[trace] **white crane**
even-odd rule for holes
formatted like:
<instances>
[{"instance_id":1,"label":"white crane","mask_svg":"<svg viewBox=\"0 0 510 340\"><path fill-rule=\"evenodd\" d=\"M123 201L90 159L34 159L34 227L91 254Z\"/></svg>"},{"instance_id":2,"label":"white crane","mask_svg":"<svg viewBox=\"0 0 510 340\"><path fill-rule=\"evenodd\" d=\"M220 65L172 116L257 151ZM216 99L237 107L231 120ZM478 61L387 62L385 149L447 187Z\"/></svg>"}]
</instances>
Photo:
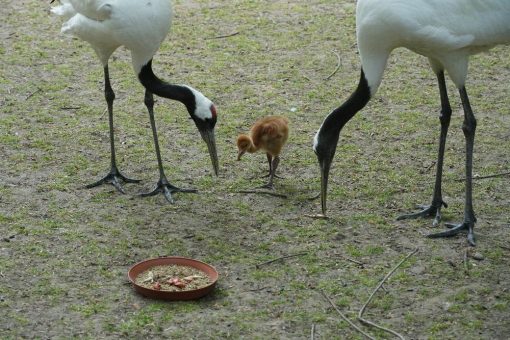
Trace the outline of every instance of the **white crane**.
<instances>
[{"instance_id":1,"label":"white crane","mask_svg":"<svg viewBox=\"0 0 510 340\"><path fill-rule=\"evenodd\" d=\"M155 189L151 192L141 195L146 196L162 193L169 202L173 202L172 192L195 192L196 190L178 188L169 183L164 172L160 152L153 110L154 103L153 94L182 102L186 107L192 119L200 132L202 139L206 142L216 176L218 172L218 160L215 141L214 128L217 120L216 109L212 102L200 92L190 86L169 84L156 77L152 70L152 59L167 35L170 27L172 11L169 0L61 0L61 5L50 9L53 13L63 17L67 20L62 27L61 32L75 36L89 43L96 53L104 68L105 98L108 106L111 156L111 170L104 178L86 187L90 188L109 182L119 191L125 193L119 182L139 182L122 175L116 166L113 123L113 103L115 96L110 84L108 68L108 61L113 52L120 46L125 46L131 53L133 68L139 80L146 89L144 102L149 112L160 176Z\"/></svg>"},{"instance_id":2,"label":"white crane","mask_svg":"<svg viewBox=\"0 0 510 340\"><path fill-rule=\"evenodd\" d=\"M313 148L318 158L321 171L321 194L322 212L326 213L327 187L330 167L335 153L341 129L356 113L362 109L375 94L381 82L388 58L392 50L399 47L404 47L427 57L438 81L441 104L440 123L441 127L435 187L431 204L423 207L421 212L400 216L399 219L435 216L434 225L438 224L441 218L441 208L446 205L442 198L441 185L443 161L446 139L451 113L445 82L445 70L458 89L464 112L464 122L462 127L466 143L466 160L465 205L463 222L455 225L449 224L450 230L429 235L429 237L447 237L455 235L461 231L467 231L468 243L475 245L473 229L476 221L472 199L472 162L476 120L472 111L465 85L468 67L468 56L487 50L496 45L510 43L510 0L358 0L356 12L357 39L361 62L361 76L357 88L347 101L327 115L315 136Z\"/></svg>"}]
</instances>

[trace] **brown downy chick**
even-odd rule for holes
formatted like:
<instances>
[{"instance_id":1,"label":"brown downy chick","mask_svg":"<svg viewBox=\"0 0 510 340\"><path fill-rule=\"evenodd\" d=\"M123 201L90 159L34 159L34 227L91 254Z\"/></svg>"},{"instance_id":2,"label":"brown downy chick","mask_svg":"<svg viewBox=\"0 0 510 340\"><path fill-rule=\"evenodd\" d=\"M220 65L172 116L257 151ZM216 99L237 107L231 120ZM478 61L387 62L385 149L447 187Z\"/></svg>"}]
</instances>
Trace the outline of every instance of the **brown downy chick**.
<instances>
[{"instance_id":1,"label":"brown downy chick","mask_svg":"<svg viewBox=\"0 0 510 340\"><path fill-rule=\"evenodd\" d=\"M288 128L288 118L281 116L269 116L260 119L254 124L250 130L250 135L240 134L237 139L238 155L238 160L240 160L242 155L247 152L249 153L253 153L259 150L265 151L266 153L269 165L269 182L260 188L267 188L274 189L273 180L276 175L276 170L280 160L280 153L288 138L289 129Z\"/></svg>"}]
</instances>

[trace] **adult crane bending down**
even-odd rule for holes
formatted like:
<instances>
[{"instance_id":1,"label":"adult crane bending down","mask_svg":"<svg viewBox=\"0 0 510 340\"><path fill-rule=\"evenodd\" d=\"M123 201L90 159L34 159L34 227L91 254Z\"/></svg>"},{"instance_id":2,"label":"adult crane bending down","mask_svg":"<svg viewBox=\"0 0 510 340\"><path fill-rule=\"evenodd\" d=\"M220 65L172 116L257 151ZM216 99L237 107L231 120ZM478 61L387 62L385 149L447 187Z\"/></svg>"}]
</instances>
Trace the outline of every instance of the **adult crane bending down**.
<instances>
[{"instance_id":1,"label":"adult crane bending down","mask_svg":"<svg viewBox=\"0 0 510 340\"><path fill-rule=\"evenodd\" d=\"M496 45L510 43L510 0L415 0L411 1L393 0L358 0L356 12L357 38L361 61L361 77L357 88L347 101L327 115L315 136L313 148L318 158L321 172L321 190L322 212L326 212L327 187L330 168L336 149L341 129L356 113L362 109L375 94L381 82L389 55L394 48L405 47L428 58L433 71L437 77L441 102L440 122L441 126L435 188L431 204L419 212L401 216L400 219L435 215L434 224L438 223L441 217L441 208L446 205L442 198L441 187L443 160L447 133L450 121L451 110L446 89L444 73L446 71L458 89L464 110L463 130L466 143L466 160L465 167L466 175L464 221L459 224L450 225L451 229L446 231L429 235L431 237L450 237L461 231L467 231L469 244L475 245L473 229L476 221L472 199L472 162L476 120L472 111L465 85L469 56L487 50Z\"/></svg>"},{"instance_id":2,"label":"adult crane bending down","mask_svg":"<svg viewBox=\"0 0 510 340\"><path fill-rule=\"evenodd\" d=\"M73 35L89 43L96 53L104 68L105 94L109 114L111 161L111 171L102 179L86 187L93 187L106 183L114 185L120 192L124 192L120 184L120 180L131 182L137 181L124 177L117 168L115 153L113 122L113 103L115 96L110 84L108 68L108 61L113 52L120 46L125 46L131 53L133 68L139 80L146 89L144 102L149 112L160 176L154 191L142 195L146 196L162 192L168 201L173 202L172 192L192 192L197 191L192 189L181 189L169 183L164 172L160 152L153 110L154 103L153 94L182 102L186 107L189 114L207 145L215 173L218 174L218 160L215 141L214 128L217 120L216 109L212 102L199 91L189 86L169 84L156 77L152 70L152 59L167 35L170 27L172 11L169 0L60 0L62 5L52 8L52 12L63 17L67 20L62 27L62 32Z\"/></svg>"}]
</instances>

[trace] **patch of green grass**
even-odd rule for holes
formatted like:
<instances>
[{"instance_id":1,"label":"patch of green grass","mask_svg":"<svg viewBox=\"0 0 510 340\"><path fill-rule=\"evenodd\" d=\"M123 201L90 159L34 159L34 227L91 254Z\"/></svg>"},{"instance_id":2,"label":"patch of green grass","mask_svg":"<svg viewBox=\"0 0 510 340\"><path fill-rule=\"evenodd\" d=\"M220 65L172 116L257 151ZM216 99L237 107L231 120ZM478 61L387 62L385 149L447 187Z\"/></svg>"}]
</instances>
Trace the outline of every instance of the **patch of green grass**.
<instances>
[{"instance_id":1,"label":"patch of green grass","mask_svg":"<svg viewBox=\"0 0 510 340\"><path fill-rule=\"evenodd\" d=\"M70 306L70 310L72 311L79 312L83 317L88 318L89 318L94 315L99 314L105 313L107 311L107 307L105 303L100 301L96 301L84 305L82 304Z\"/></svg>"}]
</instances>

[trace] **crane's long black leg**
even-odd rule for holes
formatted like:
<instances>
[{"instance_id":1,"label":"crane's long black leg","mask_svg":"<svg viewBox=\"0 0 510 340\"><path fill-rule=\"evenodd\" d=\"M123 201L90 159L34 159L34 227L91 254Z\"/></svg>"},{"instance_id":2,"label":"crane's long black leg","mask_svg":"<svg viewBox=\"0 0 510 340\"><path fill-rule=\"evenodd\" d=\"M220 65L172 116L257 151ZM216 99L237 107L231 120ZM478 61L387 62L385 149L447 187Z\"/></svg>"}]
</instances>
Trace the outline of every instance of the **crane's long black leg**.
<instances>
[{"instance_id":1,"label":"crane's long black leg","mask_svg":"<svg viewBox=\"0 0 510 340\"><path fill-rule=\"evenodd\" d=\"M92 188L104 184L112 184L120 193L126 193L121 186L119 180L129 183L136 183L141 181L128 178L121 174L116 164L116 160L114 138L113 115L113 102L115 98L115 95L110 83L108 65L104 67L105 94L105 98L107 103L109 120L110 149L111 157L111 168L109 173L104 177L98 181L92 184L86 185L86 188Z\"/></svg>"},{"instance_id":2,"label":"crane's long black leg","mask_svg":"<svg viewBox=\"0 0 510 340\"><path fill-rule=\"evenodd\" d=\"M459 91L463 106L465 119L462 128L465 136L466 144L466 176L465 191L466 191L464 215L464 221L459 224L448 224L446 225L452 229L442 232L428 235L428 237L434 238L443 237L448 237L453 236L464 230L467 230L467 238L470 245L474 246L475 244L473 228L476 222L472 199L472 164L473 158L474 140L477 122L475 117L472 111L466 89L463 86Z\"/></svg>"},{"instance_id":3,"label":"crane's long black leg","mask_svg":"<svg viewBox=\"0 0 510 340\"><path fill-rule=\"evenodd\" d=\"M187 192L194 193L198 191L194 189L183 189L176 187L169 183L165 175L162 162L159 145L153 109L154 103L153 95L150 91L146 90L144 103L148 109L155 147L156 154L157 158L160 177L159 181L157 182L156 187L152 192L140 194L144 197L155 195L159 193L163 193L168 202L173 203L172 193L177 192Z\"/></svg>"},{"instance_id":4,"label":"crane's long black leg","mask_svg":"<svg viewBox=\"0 0 510 340\"><path fill-rule=\"evenodd\" d=\"M439 143L438 158L436 168L436 175L435 186L432 201L430 205L422 205L418 207L424 209L416 213L407 214L399 216L397 220L434 216L433 226L437 226L441 219L441 210L442 206L447 207L447 205L442 198L442 178L443 164L446 140L452 111L450 105L447 93L444 72L440 71L437 75L439 89L441 101L441 111L440 116L441 130Z\"/></svg>"}]
</instances>

